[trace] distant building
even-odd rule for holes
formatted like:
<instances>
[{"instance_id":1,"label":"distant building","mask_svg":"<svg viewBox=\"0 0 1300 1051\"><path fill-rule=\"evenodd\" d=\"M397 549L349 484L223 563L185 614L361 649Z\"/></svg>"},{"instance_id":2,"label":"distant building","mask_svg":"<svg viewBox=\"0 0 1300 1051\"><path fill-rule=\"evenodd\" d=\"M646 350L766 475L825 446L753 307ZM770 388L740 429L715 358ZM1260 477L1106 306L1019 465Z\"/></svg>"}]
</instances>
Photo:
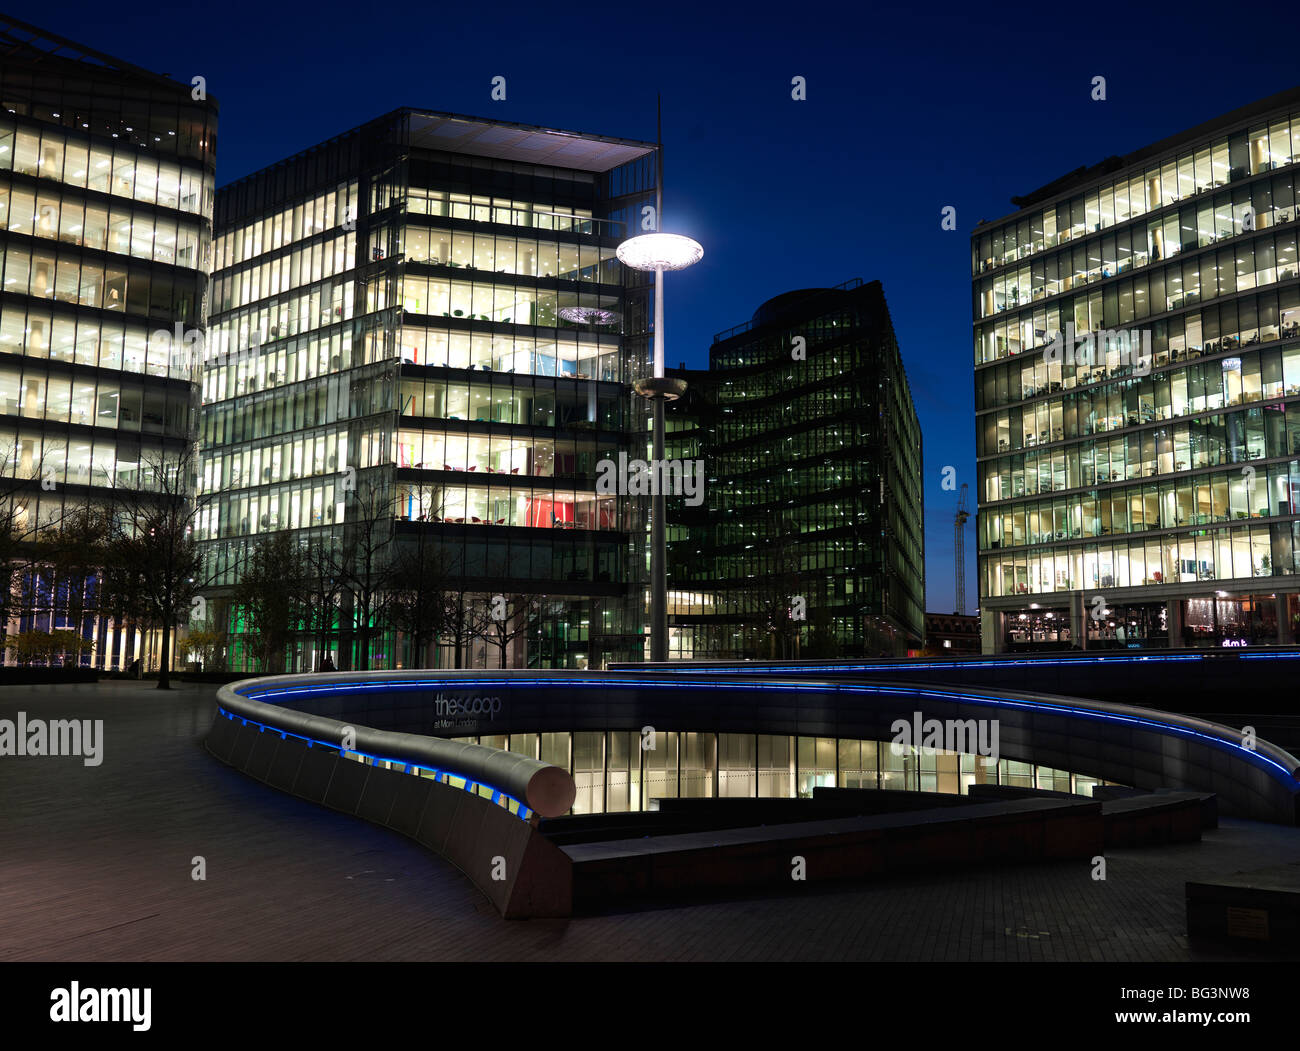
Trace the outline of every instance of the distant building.
<instances>
[{"instance_id":1,"label":"distant building","mask_svg":"<svg viewBox=\"0 0 1300 1051\"><path fill-rule=\"evenodd\" d=\"M979 617L953 614L925 613L925 650L929 655L949 656L976 655L981 654L979 622Z\"/></svg>"},{"instance_id":2,"label":"distant building","mask_svg":"<svg viewBox=\"0 0 1300 1051\"><path fill-rule=\"evenodd\" d=\"M669 406L669 457L703 460L705 477L702 498L694 506L679 497L669 501L670 646L673 657L720 658L904 654L923 640L924 559L921 433L881 284L856 280L839 287L788 292L763 304L750 321L715 337L708 371L677 371L689 383L685 397Z\"/></svg>"}]
</instances>

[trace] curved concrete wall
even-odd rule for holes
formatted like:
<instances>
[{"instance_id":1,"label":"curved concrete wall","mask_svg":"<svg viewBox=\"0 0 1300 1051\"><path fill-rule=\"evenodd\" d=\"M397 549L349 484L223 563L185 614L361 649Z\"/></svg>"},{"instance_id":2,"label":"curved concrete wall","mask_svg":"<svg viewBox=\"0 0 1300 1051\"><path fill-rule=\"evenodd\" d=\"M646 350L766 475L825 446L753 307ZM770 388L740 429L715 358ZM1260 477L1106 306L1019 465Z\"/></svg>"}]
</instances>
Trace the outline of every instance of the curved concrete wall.
<instances>
[{"instance_id":1,"label":"curved concrete wall","mask_svg":"<svg viewBox=\"0 0 1300 1051\"><path fill-rule=\"evenodd\" d=\"M434 779L347 758L338 751L344 723L255 701L223 689L205 745L214 756L260 781L299 797L380 824L413 838L461 869L507 918L568 916L572 909L572 862L537 830L536 824L492 800ZM565 770L490 748L353 726L356 752L466 777L499 791L516 791L533 809L548 814L565 813L572 805L577 788Z\"/></svg>"},{"instance_id":2,"label":"curved concrete wall","mask_svg":"<svg viewBox=\"0 0 1300 1051\"><path fill-rule=\"evenodd\" d=\"M998 720L1000 756L1150 789L1164 787L1217 793L1224 813L1290 824L1296 823L1300 762L1283 750L1261 741L1254 750L1244 747L1239 733L1229 727L1146 708L1060 696L893 682L832 682L756 675L547 672L417 671L284 676L233 685L241 696L336 719L343 716L379 729L406 733L460 735L555 731L639 730L647 725L674 731L761 733L889 740L894 721L921 712L923 719Z\"/></svg>"}]
</instances>

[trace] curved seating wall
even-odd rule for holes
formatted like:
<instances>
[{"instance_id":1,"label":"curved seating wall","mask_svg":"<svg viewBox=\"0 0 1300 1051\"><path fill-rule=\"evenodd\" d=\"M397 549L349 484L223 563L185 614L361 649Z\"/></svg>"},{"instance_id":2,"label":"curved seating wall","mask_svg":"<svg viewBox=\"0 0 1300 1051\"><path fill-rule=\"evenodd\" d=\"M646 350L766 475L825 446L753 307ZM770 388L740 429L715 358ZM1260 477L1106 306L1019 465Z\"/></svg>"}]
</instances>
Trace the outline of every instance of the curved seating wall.
<instances>
[{"instance_id":1,"label":"curved seating wall","mask_svg":"<svg viewBox=\"0 0 1300 1051\"><path fill-rule=\"evenodd\" d=\"M245 696L337 718L341 713L387 731L468 735L556 731L640 730L647 725L677 731L760 733L889 740L894 721L920 711L925 719L998 719L1001 756L1144 788L1165 787L1217 793L1225 814L1296 824L1300 787L1295 756L1260 740L1254 749L1245 747L1237 730L1202 720L1139 707L1053 695L891 682L832 682L758 675L730 675L720 672L657 674L512 671L380 672L278 677L236 685ZM478 698L500 703L478 705L480 713L440 728L436 713L443 708L472 708Z\"/></svg>"},{"instance_id":2,"label":"curved seating wall","mask_svg":"<svg viewBox=\"0 0 1300 1051\"><path fill-rule=\"evenodd\" d=\"M530 810L545 816L566 813L577 791L567 771L516 754L470 744L382 730L269 704L249 697L270 679L234 683L219 690L217 714L205 742L211 754L253 777L296 796L381 824L417 840L459 867L506 917L570 915L572 900L572 864L528 819ZM463 790L441 779L443 773L466 781ZM492 789L490 800L474 792L476 786ZM436 776L413 776L424 770Z\"/></svg>"}]
</instances>

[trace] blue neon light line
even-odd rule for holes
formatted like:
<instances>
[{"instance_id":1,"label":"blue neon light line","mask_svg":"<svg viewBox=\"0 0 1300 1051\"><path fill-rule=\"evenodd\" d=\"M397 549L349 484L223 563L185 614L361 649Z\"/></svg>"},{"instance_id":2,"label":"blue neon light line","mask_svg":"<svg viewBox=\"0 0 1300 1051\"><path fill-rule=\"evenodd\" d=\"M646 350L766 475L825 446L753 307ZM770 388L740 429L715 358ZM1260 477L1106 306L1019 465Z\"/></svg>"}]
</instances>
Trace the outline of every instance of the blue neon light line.
<instances>
[{"instance_id":1,"label":"blue neon light line","mask_svg":"<svg viewBox=\"0 0 1300 1051\"><path fill-rule=\"evenodd\" d=\"M1145 726L1179 736L1203 740L1219 748L1240 753L1250 761L1261 763L1281 774L1289 785L1300 784L1293 772L1279 762L1235 742L1194 729L1145 717L1095 711L1053 702L1036 702L996 695L987 696L959 693L932 688L885 684L880 685L792 682L775 681L760 683L650 679L630 679L619 675L600 679L577 677L554 679L494 678L422 680L340 684L298 684L268 688L246 695L254 699L359 689L378 690L404 690L424 686L448 689L471 687L512 687L553 688L579 686L609 688L761 690L776 688L787 691L860 693L876 695L920 696L993 707L1001 706L1057 713L1135 726Z\"/></svg>"},{"instance_id":2,"label":"blue neon light line","mask_svg":"<svg viewBox=\"0 0 1300 1051\"><path fill-rule=\"evenodd\" d=\"M428 770L436 775L435 780L454 788L449 781L444 782L440 779L444 776L461 778L466 782L463 790L471 792L474 785L483 782L475 782L464 775L456 774L450 771L440 771L430 767L421 767L406 760L379 756L355 750L345 750L340 746L327 741L306 737L230 712L218 705L218 712L231 720L238 719L245 725L251 724L259 727L261 731L271 731L279 734L283 740L287 735L307 742L309 746L318 744L338 753L342 758L346 754L363 756L372 760L371 766L378 761L402 764L402 773L409 773L412 766ZM484 783L483 787L491 789L495 794L492 802L509 810L508 805L497 802L497 798L516 803L518 810L517 815L526 820L526 814L532 813L523 803L504 792Z\"/></svg>"},{"instance_id":3,"label":"blue neon light line","mask_svg":"<svg viewBox=\"0 0 1300 1051\"><path fill-rule=\"evenodd\" d=\"M1244 659L1261 660L1300 660L1300 652L1253 652L1232 648L1192 654L1125 654L1065 657L1053 659L1030 657L967 661L947 660L924 662L900 661L870 664L849 664L835 663L784 665L755 663L725 664L703 662L693 667L655 666L654 672L673 674L689 674L709 671L750 675L773 673L801 674L811 672L885 671L902 672L913 670L1047 666L1069 667L1093 664L1119 664L1149 662L1159 663L1172 662L1203 661L1227 653Z\"/></svg>"}]
</instances>

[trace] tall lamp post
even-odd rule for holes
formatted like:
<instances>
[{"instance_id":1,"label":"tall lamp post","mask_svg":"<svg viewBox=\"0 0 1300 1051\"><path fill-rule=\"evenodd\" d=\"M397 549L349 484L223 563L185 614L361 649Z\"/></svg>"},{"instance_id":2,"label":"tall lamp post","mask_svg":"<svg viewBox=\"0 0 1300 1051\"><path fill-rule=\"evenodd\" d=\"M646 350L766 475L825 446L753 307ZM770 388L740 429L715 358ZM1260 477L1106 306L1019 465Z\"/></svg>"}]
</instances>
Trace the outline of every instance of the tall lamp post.
<instances>
[{"instance_id":1,"label":"tall lamp post","mask_svg":"<svg viewBox=\"0 0 1300 1051\"><path fill-rule=\"evenodd\" d=\"M702 246L691 238L676 234L652 232L625 240L617 249L618 259L630 268L655 272L653 376L636 381L635 392L653 402L653 457L657 476L661 480L666 476L661 467L664 459L665 431L665 402L679 398L688 386L683 380L666 378L664 374L664 320L663 276L665 271L684 269L699 261L703 254ZM651 661L661 662L668 660L666 561L665 495L658 484L651 497ZM656 196L662 192L660 178ZM661 216L661 206L655 214Z\"/></svg>"}]
</instances>

